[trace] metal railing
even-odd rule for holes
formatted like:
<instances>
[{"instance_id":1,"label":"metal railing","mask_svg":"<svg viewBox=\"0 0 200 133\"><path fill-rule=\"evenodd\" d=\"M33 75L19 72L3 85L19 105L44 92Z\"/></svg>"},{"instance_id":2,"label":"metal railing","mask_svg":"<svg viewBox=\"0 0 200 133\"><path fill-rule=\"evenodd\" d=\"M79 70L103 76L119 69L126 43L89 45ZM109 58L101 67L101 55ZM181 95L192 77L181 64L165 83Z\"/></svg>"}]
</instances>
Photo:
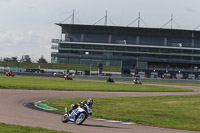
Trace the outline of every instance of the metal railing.
<instances>
[{"instance_id":1,"label":"metal railing","mask_svg":"<svg viewBox=\"0 0 200 133\"><path fill-rule=\"evenodd\" d=\"M52 45L51 48L52 49L58 50L58 45Z\"/></svg>"},{"instance_id":2,"label":"metal railing","mask_svg":"<svg viewBox=\"0 0 200 133\"><path fill-rule=\"evenodd\" d=\"M54 43L58 43L63 40L57 39L52 39L52 41L50 42Z\"/></svg>"}]
</instances>

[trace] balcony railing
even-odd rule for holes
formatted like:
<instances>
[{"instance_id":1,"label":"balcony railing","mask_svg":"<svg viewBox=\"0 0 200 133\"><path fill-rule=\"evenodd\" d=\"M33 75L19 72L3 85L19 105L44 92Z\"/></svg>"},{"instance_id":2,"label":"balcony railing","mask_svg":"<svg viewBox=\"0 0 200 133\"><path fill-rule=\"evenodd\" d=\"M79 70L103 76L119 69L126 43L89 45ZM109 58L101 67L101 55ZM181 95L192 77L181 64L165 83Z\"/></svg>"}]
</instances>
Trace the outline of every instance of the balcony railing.
<instances>
[{"instance_id":1,"label":"balcony railing","mask_svg":"<svg viewBox=\"0 0 200 133\"><path fill-rule=\"evenodd\" d=\"M58 43L63 40L57 39L52 39L52 43Z\"/></svg>"},{"instance_id":2,"label":"balcony railing","mask_svg":"<svg viewBox=\"0 0 200 133\"><path fill-rule=\"evenodd\" d=\"M52 39L51 43L52 42L53 43L66 42L70 42L71 40L71 38L67 38L65 39Z\"/></svg>"},{"instance_id":3,"label":"balcony railing","mask_svg":"<svg viewBox=\"0 0 200 133\"><path fill-rule=\"evenodd\" d=\"M58 50L58 45L52 45L51 48L52 49Z\"/></svg>"}]
</instances>

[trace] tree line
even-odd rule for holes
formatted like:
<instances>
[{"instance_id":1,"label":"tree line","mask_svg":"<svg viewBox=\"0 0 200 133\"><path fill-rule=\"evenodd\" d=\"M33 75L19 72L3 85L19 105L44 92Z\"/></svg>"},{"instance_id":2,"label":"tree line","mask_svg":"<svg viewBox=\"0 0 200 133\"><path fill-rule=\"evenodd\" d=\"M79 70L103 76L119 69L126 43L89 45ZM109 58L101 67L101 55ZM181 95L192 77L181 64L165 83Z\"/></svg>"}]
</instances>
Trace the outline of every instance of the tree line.
<instances>
[{"instance_id":1,"label":"tree line","mask_svg":"<svg viewBox=\"0 0 200 133\"><path fill-rule=\"evenodd\" d=\"M23 58L18 60L18 57L7 57L2 60L5 62L17 62L15 63L19 62L32 63L31 58ZM48 63L46 59L45 60L44 56L41 56L37 61L37 63Z\"/></svg>"}]
</instances>

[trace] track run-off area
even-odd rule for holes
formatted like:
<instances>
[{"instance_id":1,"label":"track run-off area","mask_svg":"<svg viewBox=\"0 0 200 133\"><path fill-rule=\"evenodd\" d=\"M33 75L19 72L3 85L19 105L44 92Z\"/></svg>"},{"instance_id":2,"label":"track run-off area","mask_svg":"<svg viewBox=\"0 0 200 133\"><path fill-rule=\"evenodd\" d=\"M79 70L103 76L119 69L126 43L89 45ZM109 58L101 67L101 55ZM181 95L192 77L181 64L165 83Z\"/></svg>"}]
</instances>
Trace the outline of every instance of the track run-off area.
<instances>
[{"instance_id":1,"label":"track run-off area","mask_svg":"<svg viewBox=\"0 0 200 133\"><path fill-rule=\"evenodd\" d=\"M76 125L73 123L61 123L61 115L57 114L50 113L43 111L36 110L29 108L25 107L24 104L30 102L36 102L42 100L56 99L67 98L86 98L93 97L91 98L100 97L120 97L131 96L135 97L150 96L159 96L182 95L196 95L200 94L200 87L189 86L167 85L159 85L160 86L165 86L182 88L195 90L192 92L114 92L80 91L63 91L41 90L20 90L0 89L0 122L8 124L22 125L26 126L37 127L41 127L45 128L58 130L69 131L79 133L138 133L198 133L194 131L189 131L172 129L152 127L132 124L124 124L101 121L93 119L88 119L81 125ZM153 85L158 86L157 84L145 84L148 85Z\"/></svg>"}]
</instances>

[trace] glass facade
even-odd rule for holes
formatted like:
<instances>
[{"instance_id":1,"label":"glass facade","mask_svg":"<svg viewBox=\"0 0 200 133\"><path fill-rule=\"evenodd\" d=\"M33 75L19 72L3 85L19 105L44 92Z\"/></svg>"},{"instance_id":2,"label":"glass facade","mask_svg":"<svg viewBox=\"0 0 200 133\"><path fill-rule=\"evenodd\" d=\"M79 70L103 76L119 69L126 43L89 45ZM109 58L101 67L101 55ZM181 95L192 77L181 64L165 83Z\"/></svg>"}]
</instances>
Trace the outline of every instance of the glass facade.
<instances>
[{"instance_id":1,"label":"glass facade","mask_svg":"<svg viewBox=\"0 0 200 133\"><path fill-rule=\"evenodd\" d=\"M122 65L122 61L126 59L127 57L130 58L135 58L139 59L137 66L137 67L145 69L152 67L148 64L150 64L156 60L158 61L156 62L161 62L164 60L169 62L172 61L181 61L183 62L200 61L200 51L195 49L179 49L171 47L166 48L164 47L154 47L154 48L146 46L140 47L141 46L126 45L120 46L122 45L115 45L107 44L107 47L105 44L101 45L82 43L76 44L72 44L69 42L65 43L59 43L59 47L58 49L59 53L63 53L67 57L52 57L52 63L57 63L78 64L90 64L96 66L100 63L101 63L106 66L120 66ZM187 67L184 68L188 68L188 65ZM158 65L153 65L156 66Z\"/></svg>"},{"instance_id":2,"label":"glass facade","mask_svg":"<svg viewBox=\"0 0 200 133\"><path fill-rule=\"evenodd\" d=\"M86 59L70 58L59 58L58 56L57 60L54 61L54 63L59 63L74 64L84 64L89 65L98 66L99 63L101 63L106 66L121 66L121 61L111 60L102 60L98 59L100 60L96 59ZM54 60L52 57L52 61Z\"/></svg>"},{"instance_id":3,"label":"glass facade","mask_svg":"<svg viewBox=\"0 0 200 133\"><path fill-rule=\"evenodd\" d=\"M81 55L86 53L84 52L89 52L89 54L94 55L101 55L114 56L112 55L121 56L127 56L152 57L156 57L160 58L174 56L173 58L175 58L179 59L183 57L189 57L189 56L193 57L194 55L199 56L200 56L200 51L199 51L192 49L191 50L187 49L182 49L164 48L157 48L141 47L137 47L123 46L125 47L119 46L110 46L100 45L102 46L96 45L78 44L67 44L66 43L67 47L65 47L65 44L60 44L59 47L59 48L63 49L58 51L61 53L68 53L75 54L79 54ZM176 56L181 56L177 58ZM158 56L159 55L161 56Z\"/></svg>"}]
</instances>

